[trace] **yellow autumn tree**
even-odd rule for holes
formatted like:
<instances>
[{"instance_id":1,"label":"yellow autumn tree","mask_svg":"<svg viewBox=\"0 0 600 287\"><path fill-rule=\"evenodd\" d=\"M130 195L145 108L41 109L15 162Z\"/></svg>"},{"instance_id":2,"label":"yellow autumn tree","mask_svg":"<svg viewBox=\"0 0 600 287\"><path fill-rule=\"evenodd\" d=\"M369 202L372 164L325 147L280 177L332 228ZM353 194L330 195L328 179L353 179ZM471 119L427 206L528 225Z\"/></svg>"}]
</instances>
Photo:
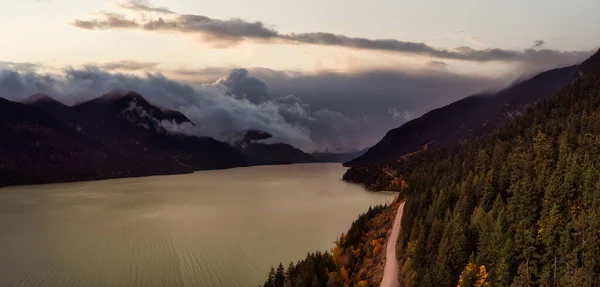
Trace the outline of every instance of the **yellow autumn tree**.
<instances>
[{"instance_id":1,"label":"yellow autumn tree","mask_svg":"<svg viewBox=\"0 0 600 287\"><path fill-rule=\"evenodd\" d=\"M489 285L487 281L488 275L487 271L484 265L479 266L479 270L476 277L477 278L475 286L478 287L486 287Z\"/></svg>"},{"instance_id":2,"label":"yellow autumn tree","mask_svg":"<svg viewBox=\"0 0 600 287\"><path fill-rule=\"evenodd\" d=\"M349 278L349 275L347 270L342 266L343 267L340 267L339 273L342 281L345 282L347 282Z\"/></svg>"},{"instance_id":3,"label":"yellow autumn tree","mask_svg":"<svg viewBox=\"0 0 600 287\"><path fill-rule=\"evenodd\" d=\"M377 255L380 251L382 248L382 246L378 243L375 247L372 252L373 255Z\"/></svg>"},{"instance_id":4,"label":"yellow autumn tree","mask_svg":"<svg viewBox=\"0 0 600 287\"><path fill-rule=\"evenodd\" d=\"M487 271L484 265L478 266L471 262L469 262L465 267L461 273L457 287L488 287L489 285L487 281L488 275Z\"/></svg>"},{"instance_id":5,"label":"yellow autumn tree","mask_svg":"<svg viewBox=\"0 0 600 287\"><path fill-rule=\"evenodd\" d=\"M389 184L388 189L389 190L397 191L401 192L405 190L408 186L408 185L401 175L399 177L397 176L392 179Z\"/></svg>"}]
</instances>

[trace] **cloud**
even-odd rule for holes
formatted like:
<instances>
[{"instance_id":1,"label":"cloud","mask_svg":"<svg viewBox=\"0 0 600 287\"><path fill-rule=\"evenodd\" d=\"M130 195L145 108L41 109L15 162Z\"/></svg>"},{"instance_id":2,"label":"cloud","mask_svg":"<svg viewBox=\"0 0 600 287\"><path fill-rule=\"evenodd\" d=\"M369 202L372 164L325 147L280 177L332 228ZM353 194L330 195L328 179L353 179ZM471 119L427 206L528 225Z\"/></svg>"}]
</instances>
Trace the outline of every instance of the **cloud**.
<instances>
[{"instance_id":1,"label":"cloud","mask_svg":"<svg viewBox=\"0 0 600 287\"><path fill-rule=\"evenodd\" d=\"M450 59L481 62L497 61L527 63L542 58L547 62L546 66L555 66L567 62L571 64L581 61L590 55L592 51L574 51L570 52L546 49L542 50L531 49L519 50L511 50L485 47L478 50L466 46L454 48L437 48L421 43L391 39L370 39L323 32L283 34L259 21L251 22L237 18L225 20L216 19L201 15L178 14L166 8L156 8L145 2L131 1L120 5L124 8L141 12L159 12L167 15L154 19L150 19L144 14L141 19L127 19L123 15L105 12L99 13L97 19L87 20L74 20L71 24L76 27L91 30L120 29L138 29L157 32L167 32L202 35L204 41L212 42L221 47L237 44L242 41L253 41L269 43L288 43L343 47L357 49L417 55L443 59ZM464 34L470 42L481 47L485 44L468 34ZM540 48L543 41L537 39L535 48Z\"/></svg>"},{"instance_id":2,"label":"cloud","mask_svg":"<svg viewBox=\"0 0 600 287\"><path fill-rule=\"evenodd\" d=\"M407 73L395 71L366 71L344 74L328 72L309 74L271 70L263 68L225 70L221 68L209 68L196 71L197 76L203 79L205 73L212 75L222 70L225 76L208 83L194 85L171 79L160 73L148 73L144 76L136 76L122 73L110 72L106 68L136 67L141 66L123 61L78 69L70 68L65 70L64 74L56 76L10 70L0 70L0 97L18 101L38 92L44 92L67 104L72 104L89 100L113 90L135 90L156 105L182 112L197 125L184 126L166 122L157 124L171 132L213 137L225 141L234 141L240 132L252 129L265 131L273 135L273 141L290 143L306 151L350 151L359 150L375 143L390 129L398 126L410 118L468 95L475 91L499 84L495 80L452 74L446 71L430 70L426 73ZM389 113L390 107L396 107L397 117ZM188 78L195 74L190 70L183 70Z\"/></svg>"},{"instance_id":3,"label":"cloud","mask_svg":"<svg viewBox=\"0 0 600 287\"><path fill-rule=\"evenodd\" d=\"M52 76L44 75L40 75L30 71L17 71L4 68L0 68L0 97L1 97L11 100L22 100L27 96L42 91L50 93L54 93L57 92L58 81Z\"/></svg>"},{"instance_id":4,"label":"cloud","mask_svg":"<svg viewBox=\"0 0 600 287\"><path fill-rule=\"evenodd\" d=\"M438 69L446 69L448 65L448 64L442 61L436 61L432 60L432 61L427 62L427 66L431 68Z\"/></svg>"},{"instance_id":5,"label":"cloud","mask_svg":"<svg viewBox=\"0 0 600 287\"><path fill-rule=\"evenodd\" d=\"M275 31L266 27L262 22L249 22L239 19L220 20L198 15L177 15L174 19L160 18L154 20L150 20L144 23L138 25L145 30L152 31L166 31L188 33L202 33L212 40L225 40L233 42L238 42L247 39L269 39L278 37L278 33Z\"/></svg>"},{"instance_id":6,"label":"cloud","mask_svg":"<svg viewBox=\"0 0 600 287\"><path fill-rule=\"evenodd\" d=\"M218 84L221 84L229 88L231 95L239 99L244 99L256 104L272 99L269 94L267 85L262 80L249 76L248 70L244 69L234 69L228 76L217 81Z\"/></svg>"},{"instance_id":7,"label":"cloud","mask_svg":"<svg viewBox=\"0 0 600 287\"><path fill-rule=\"evenodd\" d=\"M118 6L122 8L127 9L134 11L145 12L152 12L166 14L175 14L175 13L167 8L163 7L153 7L149 1L137 0L133 0L127 2L121 3L117 3Z\"/></svg>"},{"instance_id":8,"label":"cloud","mask_svg":"<svg viewBox=\"0 0 600 287\"><path fill-rule=\"evenodd\" d=\"M35 72L41 66L40 64L25 62L18 62L0 61L0 69L10 69L21 72Z\"/></svg>"},{"instance_id":9,"label":"cloud","mask_svg":"<svg viewBox=\"0 0 600 287\"><path fill-rule=\"evenodd\" d=\"M101 11L103 12L95 13L100 16L102 20L75 20L70 24L78 28L90 30L105 29L116 29L137 28L141 25L136 22L136 20L128 19L123 15L116 13Z\"/></svg>"},{"instance_id":10,"label":"cloud","mask_svg":"<svg viewBox=\"0 0 600 287\"><path fill-rule=\"evenodd\" d=\"M109 91L118 90L133 90L138 92L151 102L160 106L182 112L197 124L184 126L167 122L153 123L171 132L213 137L225 141L232 141L240 132L251 129L266 131L273 135L273 141L290 143L306 151L312 151L324 149L353 149L352 145L343 145L345 136L340 133L351 127L355 121L338 112L326 110L311 111L310 106L294 95L275 97L256 97L252 103L247 96L267 92L266 84L257 79L249 76L248 72L242 69L232 71L230 75L217 82L195 86L172 80L158 73L149 73L142 77L118 73L111 73L97 67L88 66L82 69L67 69L63 77L45 76L33 73L22 73L4 69L0 73L0 96L19 101L36 92L48 93L64 103L74 104L95 98ZM144 114L136 110L137 114Z\"/></svg>"},{"instance_id":11,"label":"cloud","mask_svg":"<svg viewBox=\"0 0 600 287\"><path fill-rule=\"evenodd\" d=\"M465 31L460 31L461 38L470 43L473 45L484 48L489 48L489 44L485 43L478 38Z\"/></svg>"},{"instance_id":12,"label":"cloud","mask_svg":"<svg viewBox=\"0 0 600 287\"><path fill-rule=\"evenodd\" d=\"M262 68L249 69L253 75L268 84L269 90L272 95L280 95L288 93L294 94L315 109L326 109L339 111L351 118L360 118L365 116L387 126L388 122L382 122L390 119L387 111L392 107L420 114L467 96L475 92L490 88L500 88L506 83L502 80L455 74L448 71L431 69L418 72L406 72L394 70L366 70L349 73L323 72L313 73L292 73Z\"/></svg>"},{"instance_id":13,"label":"cloud","mask_svg":"<svg viewBox=\"0 0 600 287\"><path fill-rule=\"evenodd\" d=\"M366 70L349 73L323 72L313 73L303 73L280 71L261 68L248 69L251 74L265 82L268 86L270 94L277 99L282 100L279 95L292 94L299 99L313 111L325 111L338 112L352 121L344 121L339 118L336 122L337 132L333 133L329 127L309 126L313 138L325 141L342 150L355 150L372 145L381 139L386 132L403 124L407 119L416 117L426 112L485 89L502 87L505 83L499 80L472 76L459 75L443 70L431 69L419 72L405 72L394 70ZM393 118L388 113L389 107L395 107L399 113L406 112L405 117ZM320 118L331 119L336 118L330 113L322 112Z\"/></svg>"},{"instance_id":14,"label":"cloud","mask_svg":"<svg viewBox=\"0 0 600 287\"><path fill-rule=\"evenodd\" d=\"M400 118L407 122L417 117L416 116L414 113L413 113L405 111L399 111L395 108L390 108L388 111L388 115L389 113L392 117L392 119L395 119Z\"/></svg>"},{"instance_id":15,"label":"cloud","mask_svg":"<svg viewBox=\"0 0 600 287\"><path fill-rule=\"evenodd\" d=\"M146 71L154 69L160 62L144 62L140 61L122 60L123 61L108 62L100 64L90 64L96 66L97 66L103 69L111 71L118 70L128 70L126 71L142 70Z\"/></svg>"},{"instance_id":16,"label":"cloud","mask_svg":"<svg viewBox=\"0 0 600 287\"><path fill-rule=\"evenodd\" d=\"M540 48L544 46L546 44L545 41L541 40L535 40L534 42L534 46L532 47L536 48Z\"/></svg>"},{"instance_id":17,"label":"cloud","mask_svg":"<svg viewBox=\"0 0 600 287\"><path fill-rule=\"evenodd\" d=\"M142 20L130 19L121 14L103 11L95 14L98 19L86 20L75 20L70 24L76 27L89 30L128 29L140 29L148 31L167 32L196 33L204 35L206 40L221 43L225 42L234 43L247 39L269 39L278 37L278 32L268 28L262 22L249 22L239 19L220 20L198 15L176 15L170 18L159 17L156 19ZM120 4L129 7L141 5L136 2L131 2L126 4ZM148 9L157 9L148 7L144 6ZM141 9L136 9L139 11L145 11ZM150 18L145 16L142 18Z\"/></svg>"}]
</instances>

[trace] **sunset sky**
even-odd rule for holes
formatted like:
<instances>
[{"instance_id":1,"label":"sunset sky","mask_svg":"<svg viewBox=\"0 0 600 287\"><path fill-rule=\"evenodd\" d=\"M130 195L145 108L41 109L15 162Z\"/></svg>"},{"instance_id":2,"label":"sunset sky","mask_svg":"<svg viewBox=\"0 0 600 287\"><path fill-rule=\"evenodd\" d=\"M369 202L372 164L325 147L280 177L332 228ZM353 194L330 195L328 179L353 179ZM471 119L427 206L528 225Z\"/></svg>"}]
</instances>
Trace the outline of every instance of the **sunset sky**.
<instances>
[{"instance_id":1,"label":"sunset sky","mask_svg":"<svg viewBox=\"0 0 600 287\"><path fill-rule=\"evenodd\" d=\"M0 92L13 93L4 97L18 99L41 86L29 87L32 77L50 76L60 80L74 76L73 72L91 68L111 75L124 74L147 79L147 73L164 76L170 80L195 87L213 84L237 68L248 69L250 78L255 77L268 85L269 97L277 98L294 93L313 113L324 109L337 112L349 120L367 119L379 128L371 132L354 136L363 140L337 146L327 143L328 149L346 150L362 148L376 141L385 131L431 109L482 90L497 89L521 76L547 69L579 63L600 46L600 16L600 0L560 1L556 0L508 1L463 0L402 1L382 0L360 1L333 0L279 1L271 0L169 1L49 0L22 0L3 3L0 12L0 69L14 72L23 77L22 88L14 89L7 75L0 79ZM59 89L50 89L58 94L66 94L66 83Z\"/></svg>"}]
</instances>

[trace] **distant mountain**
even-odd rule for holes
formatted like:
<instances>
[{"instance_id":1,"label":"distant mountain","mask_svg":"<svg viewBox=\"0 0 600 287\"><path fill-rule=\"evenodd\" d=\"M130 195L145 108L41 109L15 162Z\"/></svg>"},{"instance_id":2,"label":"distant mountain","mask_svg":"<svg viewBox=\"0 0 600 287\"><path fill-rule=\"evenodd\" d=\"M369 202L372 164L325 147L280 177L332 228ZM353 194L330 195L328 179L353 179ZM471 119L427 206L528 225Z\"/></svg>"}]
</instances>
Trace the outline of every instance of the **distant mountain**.
<instances>
[{"instance_id":1,"label":"distant mountain","mask_svg":"<svg viewBox=\"0 0 600 287\"><path fill-rule=\"evenodd\" d=\"M493 129L503 125L511 119L523 113L527 108L557 92L576 77L580 71L580 66L572 66L563 68L550 70L537 75L532 78L509 87L496 93L470 96L441 108L433 110L418 118L408 122L398 128L389 131L383 139L361 156L345 163L348 167L359 164L378 163L397 159L403 156L409 156L417 152L428 149L437 149L451 146L463 141L467 141L490 133Z\"/></svg>"},{"instance_id":2,"label":"distant mountain","mask_svg":"<svg viewBox=\"0 0 600 287\"><path fill-rule=\"evenodd\" d=\"M48 111L52 111L57 113L60 112L64 112L69 113L70 107L52 98L46 94L41 93L37 93L21 101L22 104L32 105L44 110Z\"/></svg>"},{"instance_id":3,"label":"distant mountain","mask_svg":"<svg viewBox=\"0 0 600 287\"><path fill-rule=\"evenodd\" d=\"M186 116L178 112L158 107L151 104L141 95L135 92L112 92L101 97L75 106L74 109L77 114L79 119L84 121L89 125L95 125L96 128L110 127L120 121L127 121L140 127L161 132L167 132L161 124L164 120L176 124L193 124Z\"/></svg>"},{"instance_id":4,"label":"distant mountain","mask_svg":"<svg viewBox=\"0 0 600 287\"><path fill-rule=\"evenodd\" d=\"M336 163L344 163L361 156L365 154L369 149L364 149L359 151L353 152L345 152L340 153L328 152L319 152L310 154L319 162Z\"/></svg>"},{"instance_id":5,"label":"distant mountain","mask_svg":"<svg viewBox=\"0 0 600 287\"><path fill-rule=\"evenodd\" d=\"M137 92L111 92L100 97L77 105L73 107L62 106L51 102L47 96L38 96L29 100L30 104L40 108L69 124L84 134L99 140L108 147L120 154L129 154L141 158L152 156L175 159L182 165L195 170L225 168L250 165L248 158L234 149L229 144L220 142L210 138L202 138L170 133L167 126L186 125L190 127L194 125L187 117L176 111L168 110L153 105Z\"/></svg>"},{"instance_id":6,"label":"distant mountain","mask_svg":"<svg viewBox=\"0 0 600 287\"><path fill-rule=\"evenodd\" d=\"M288 144L280 143L264 143L259 141L272 138L272 135L267 132L255 130L248 130L243 135L241 140L236 145L238 150L248 156L251 160L259 163L260 164L280 164L303 163L309 163L316 162L316 159L312 156Z\"/></svg>"},{"instance_id":7,"label":"distant mountain","mask_svg":"<svg viewBox=\"0 0 600 287\"><path fill-rule=\"evenodd\" d=\"M44 94L36 94L18 103L0 99L0 186L71 181L160 174L186 173L196 170L227 168L263 164L280 164L314 162L314 158L288 144L268 144L256 142L256 133L252 139L248 139L244 147L231 145L208 137L189 136L177 132L186 128L194 128L194 123L181 113L153 105L140 94L133 92L112 92L98 98L70 107Z\"/></svg>"},{"instance_id":8,"label":"distant mountain","mask_svg":"<svg viewBox=\"0 0 600 287\"><path fill-rule=\"evenodd\" d=\"M141 158L128 154L117 153L98 140L83 134L79 132L61 120L34 106L13 102L0 98L0 145L0 186L72 181L147 175L191 172L193 170L179 164L174 160L148 156Z\"/></svg>"}]
</instances>

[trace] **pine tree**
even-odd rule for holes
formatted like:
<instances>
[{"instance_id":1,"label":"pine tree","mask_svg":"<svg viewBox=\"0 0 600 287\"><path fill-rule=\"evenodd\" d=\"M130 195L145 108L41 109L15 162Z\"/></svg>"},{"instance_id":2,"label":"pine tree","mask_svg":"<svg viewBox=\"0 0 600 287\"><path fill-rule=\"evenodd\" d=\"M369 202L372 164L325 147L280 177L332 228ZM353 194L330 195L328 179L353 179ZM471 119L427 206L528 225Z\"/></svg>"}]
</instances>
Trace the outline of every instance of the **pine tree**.
<instances>
[{"instance_id":1,"label":"pine tree","mask_svg":"<svg viewBox=\"0 0 600 287\"><path fill-rule=\"evenodd\" d=\"M284 286L287 287L294 287L295 285L295 267L293 262L290 262L285 274L285 282Z\"/></svg>"},{"instance_id":2,"label":"pine tree","mask_svg":"<svg viewBox=\"0 0 600 287\"><path fill-rule=\"evenodd\" d=\"M265 282L263 286L266 287L275 287L275 270L272 266L269 272L267 281Z\"/></svg>"},{"instance_id":3,"label":"pine tree","mask_svg":"<svg viewBox=\"0 0 600 287\"><path fill-rule=\"evenodd\" d=\"M273 281L273 286L276 287L284 287L285 281L285 271L283 265L280 263L275 273Z\"/></svg>"}]
</instances>

